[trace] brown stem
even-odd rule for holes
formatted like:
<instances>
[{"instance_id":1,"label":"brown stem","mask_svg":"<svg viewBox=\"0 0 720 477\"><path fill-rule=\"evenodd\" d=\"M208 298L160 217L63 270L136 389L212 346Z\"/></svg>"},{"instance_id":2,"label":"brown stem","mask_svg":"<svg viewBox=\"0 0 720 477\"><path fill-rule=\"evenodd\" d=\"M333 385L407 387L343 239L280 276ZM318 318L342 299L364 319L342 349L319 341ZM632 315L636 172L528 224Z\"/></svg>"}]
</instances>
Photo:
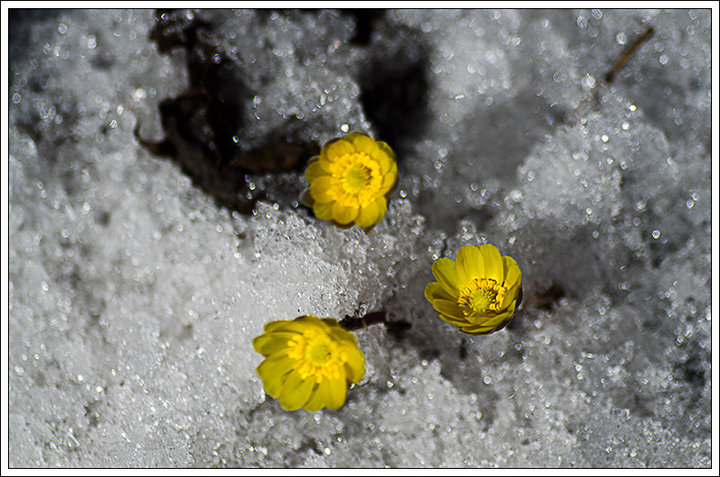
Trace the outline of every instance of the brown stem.
<instances>
[{"instance_id":1,"label":"brown stem","mask_svg":"<svg viewBox=\"0 0 720 477\"><path fill-rule=\"evenodd\" d=\"M354 331L362 329L374 324L386 323L386 312L383 310L382 310L369 313L360 318L347 315L344 319L339 322L340 326L349 331Z\"/></svg>"},{"instance_id":2,"label":"brown stem","mask_svg":"<svg viewBox=\"0 0 720 477\"><path fill-rule=\"evenodd\" d=\"M610 84L616 76L634 55L643 44L650 39L654 32L654 28L652 26L648 26L641 35L637 38L629 45L625 49L609 71L605 74L604 78L605 84Z\"/></svg>"},{"instance_id":3,"label":"brown stem","mask_svg":"<svg viewBox=\"0 0 720 477\"><path fill-rule=\"evenodd\" d=\"M654 27L648 26L639 37L634 40L631 44L627 46L614 63L611 69L604 75L600 85L607 87L630 60L641 46L654 34ZM589 109L598 105L600 100L600 91L595 83L585 98L578 105L574 111L574 115L578 118L584 115Z\"/></svg>"}]
</instances>

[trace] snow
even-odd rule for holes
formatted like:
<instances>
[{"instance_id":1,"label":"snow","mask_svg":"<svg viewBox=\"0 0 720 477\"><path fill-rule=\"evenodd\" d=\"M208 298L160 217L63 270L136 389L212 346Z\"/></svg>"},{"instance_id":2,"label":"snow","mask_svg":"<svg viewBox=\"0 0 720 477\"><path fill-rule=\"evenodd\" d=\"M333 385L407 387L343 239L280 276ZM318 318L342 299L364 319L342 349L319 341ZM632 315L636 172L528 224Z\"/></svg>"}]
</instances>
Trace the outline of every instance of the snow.
<instances>
[{"instance_id":1,"label":"snow","mask_svg":"<svg viewBox=\"0 0 720 477\"><path fill-rule=\"evenodd\" d=\"M158 142L165 134L158 105L185 92L191 83L185 48L162 53L148 37L157 20L152 10L9 11L9 212L8 465L12 467L711 467L711 10L384 10L366 22L350 11L195 10L176 13L187 24L204 21L228 71L223 93L238 91L238 147L248 149L279 139L322 142L357 129L388 141L399 155L399 183L385 219L369 233L320 222L292 198L306 186L302 170L256 173L246 180L269 195L247 216L222 207L171 160L151 154L133 134ZM376 325L356 332L368 369L340 411L287 413L265 394L254 370L263 358L250 345L267 322L308 313L339 318L385 309L390 326ZM523 272L524 306L507 329L488 336L467 336L440 320L423 295L434 258L454 255L463 244L491 242L518 261ZM655 33L608 86L601 79L619 55L650 24Z\"/></svg>"}]
</instances>

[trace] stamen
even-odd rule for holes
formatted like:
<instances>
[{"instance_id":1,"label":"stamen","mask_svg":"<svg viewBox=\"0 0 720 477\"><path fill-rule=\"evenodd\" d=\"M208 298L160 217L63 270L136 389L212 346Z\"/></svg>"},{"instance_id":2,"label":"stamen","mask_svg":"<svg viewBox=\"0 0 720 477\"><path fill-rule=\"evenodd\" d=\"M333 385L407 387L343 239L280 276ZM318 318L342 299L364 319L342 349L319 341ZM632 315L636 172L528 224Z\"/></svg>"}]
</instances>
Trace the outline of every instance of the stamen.
<instances>
[{"instance_id":1,"label":"stamen","mask_svg":"<svg viewBox=\"0 0 720 477\"><path fill-rule=\"evenodd\" d=\"M378 191L382 188L382 178L379 163L364 152L355 152L338 157L331 166L331 176L332 184L328 192L335 201L346 207L365 207L376 200Z\"/></svg>"},{"instance_id":2,"label":"stamen","mask_svg":"<svg viewBox=\"0 0 720 477\"><path fill-rule=\"evenodd\" d=\"M302 379L314 378L317 384L326 379L337 378L341 376L341 368L348 360L347 353L343 352L337 344L324 334L318 334L309 330L301 336L291 340L294 344L288 352L288 357L294 360L294 368Z\"/></svg>"},{"instance_id":3,"label":"stamen","mask_svg":"<svg viewBox=\"0 0 720 477\"><path fill-rule=\"evenodd\" d=\"M466 286L460 291L457 303L459 307L463 309L464 316L470 316L488 311L499 311L503 301L506 292L506 288L500 285L493 279L479 279L475 278L466 284Z\"/></svg>"}]
</instances>

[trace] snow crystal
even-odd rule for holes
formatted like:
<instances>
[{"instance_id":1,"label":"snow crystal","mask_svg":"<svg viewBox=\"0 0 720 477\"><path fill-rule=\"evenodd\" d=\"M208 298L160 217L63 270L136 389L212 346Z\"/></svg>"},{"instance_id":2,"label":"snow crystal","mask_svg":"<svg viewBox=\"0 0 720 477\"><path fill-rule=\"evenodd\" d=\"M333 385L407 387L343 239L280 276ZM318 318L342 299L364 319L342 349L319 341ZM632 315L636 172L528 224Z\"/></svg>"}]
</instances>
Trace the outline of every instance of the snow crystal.
<instances>
[{"instance_id":1,"label":"snow crystal","mask_svg":"<svg viewBox=\"0 0 720 477\"><path fill-rule=\"evenodd\" d=\"M9 40L9 411L9 467L711 467L711 455L710 140L711 10L463 10L182 10L170 13L147 10L11 10ZM247 174L248 191L269 191L248 216L227 209L204 191L174 161L151 154L135 136L159 142L167 132L159 108L164 100L187 94L198 72L187 65L199 59L219 66L227 100L241 104L234 142L243 149L284 140L320 143L355 129L389 142L398 153L399 182L385 218L369 233L320 221L295 198L306 185L302 170ZM267 322L309 314L340 319L383 310L388 323L356 331L368 372L339 411L287 412L265 394L255 369L262 359L250 343ZM507 329L488 336L467 336L440 320L423 295L435 258L454 256L463 244L487 242L516 258L523 272L523 306ZM180 43L198 27L207 50L179 47L163 50L151 37L155 25L171 17ZM650 25L654 33L609 85L603 77L618 57Z\"/></svg>"}]
</instances>

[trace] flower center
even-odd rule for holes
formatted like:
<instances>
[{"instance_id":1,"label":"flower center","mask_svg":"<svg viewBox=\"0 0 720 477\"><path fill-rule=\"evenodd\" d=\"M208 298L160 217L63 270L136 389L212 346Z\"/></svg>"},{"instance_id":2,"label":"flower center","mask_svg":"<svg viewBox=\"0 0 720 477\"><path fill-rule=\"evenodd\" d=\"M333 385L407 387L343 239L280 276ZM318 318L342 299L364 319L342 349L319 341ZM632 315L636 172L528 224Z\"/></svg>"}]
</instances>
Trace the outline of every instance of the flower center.
<instances>
[{"instance_id":1,"label":"flower center","mask_svg":"<svg viewBox=\"0 0 720 477\"><path fill-rule=\"evenodd\" d=\"M342 368L348 359L347 355L341 351L337 343L330 339L325 333L321 333L315 330L307 330L303 334L288 340L288 357L295 361L294 368L303 380L308 379L313 379L318 383L330 378L340 378Z\"/></svg>"},{"instance_id":2,"label":"flower center","mask_svg":"<svg viewBox=\"0 0 720 477\"><path fill-rule=\"evenodd\" d=\"M346 207L365 207L376 200L378 192L381 188L383 181L379 163L364 152L356 152L337 157L331 165L331 175L332 185L328 192L335 201Z\"/></svg>"},{"instance_id":3,"label":"flower center","mask_svg":"<svg viewBox=\"0 0 720 477\"><path fill-rule=\"evenodd\" d=\"M475 278L466 284L466 286L460 291L457 303L463 310L464 316L470 316L488 311L499 311L503 301L506 292L506 288L500 285L493 279L481 279Z\"/></svg>"}]
</instances>

